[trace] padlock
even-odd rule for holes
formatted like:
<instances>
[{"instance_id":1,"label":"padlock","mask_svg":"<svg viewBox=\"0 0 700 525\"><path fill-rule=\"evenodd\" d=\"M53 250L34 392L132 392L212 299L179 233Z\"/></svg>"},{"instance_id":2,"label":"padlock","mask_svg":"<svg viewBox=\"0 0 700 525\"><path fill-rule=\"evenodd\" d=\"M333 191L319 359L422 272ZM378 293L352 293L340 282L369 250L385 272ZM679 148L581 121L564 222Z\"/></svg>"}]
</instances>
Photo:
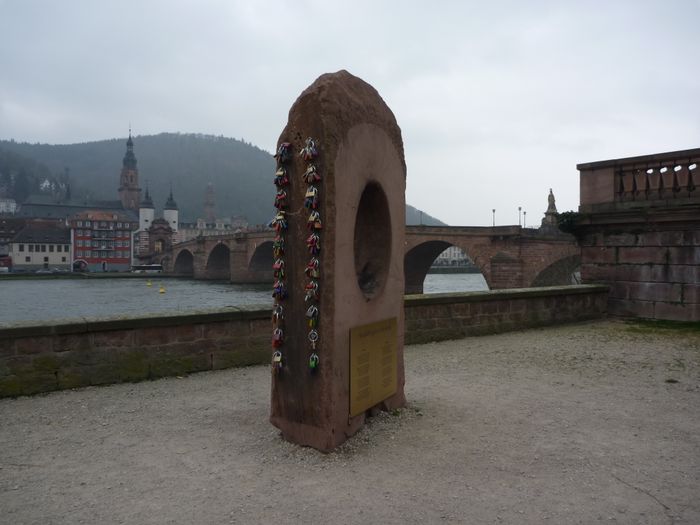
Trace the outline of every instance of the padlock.
<instances>
[{"instance_id":1,"label":"padlock","mask_svg":"<svg viewBox=\"0 0 700 525\"><path fill-rule=\"evenodd\" d=\"M290 159L291 155L291 143L287 142L282 142L279 146L275 157L279 163L284 164Z\"/></svg>"},{"instance_id":2,"label":"padlock","mask_svg":"<svg viewBox=\"0 0 700 525\"><path fill-rule=\"evenodd\" d=\"M319 296L319 286L317 281L311 280L305 287L306 293L305 298L305 302L312 300L318 300Z\"/></svg>"},{"instance_id":3,"label":"padlock","mask_svg":"<svg viewBox=\"0 0 700 525\"><path fill-rule=\"evenodd\" d=\"M272 228L278 233L287 229L287 225L286 216L285 212L280 210L268 225Z\"/></svg>"},{"instance_id":4,"label":"padlock","mask_svg":"<svg viewBox=\"0 0 700 525\"><path fill-rule=\"evenodd\" d=\"M315 210L311 212L307 221L307 228L310 230L317 230L321 229L321 221L319 212Z\"/></svg>"},{"instance_id":5,"label":"padlock","mask_svg":"<svg viewBox=\"0 0 700 525\"><path fill-rule=\"evenodd\" d=\"M300 156L306 161L310 161L314 159L318 156L318 152L315 143L315 141L310 137L306 139L304 148L300 152Z\"/></svg>"},{"instance_id":6,"label":"padlock","mask_svg":"<svg viewBox=\"0 0 700 525\"><path fill-rule=\"evenodd\" d=\"M280 323L284 318L284 311L282 305L278 304L275 304L273 308L272 315L272 321L275 323Z\"/></svg>"},{"instance_id":7,"label":"padlock","mask_svg":"<svg viewBox=\"0 0 700 525\"><path fill-rule=\"evenodd\" d=\"M318 368L320 359L319 360L319 356L315 353L312 353L309 359L309 368L310 368L312 372L316 370Z\"/></svg>"},{"instance_id":8,"label":"padlock","mask_svg":"<svg viewBox=\"0 0 700 525\"><path fill-rule=\"evenodd\" d=\"M316 257L312 257L312 258L307 265L304 271L305 275L310 278L316 279L320 277L319 265L319 261Z\"/></svg>"},{"instance_id":9,"label":"padlock","mask_svg":"<svg viewBox=\"0 0 700 525\"><path fill-rule=\"evenodd\" d=\"M304 206L309 209L314 209L314 210L318 208L318 189L314 186L309 186L305 194Z\"/></svg>"},{"instance_id":10,"label":"padlock","mask_svg":"<svg viewBox=\"0 0 700 525\"><path fill-rule=\"evenodd\" d=\"M283 300L287 297L287 293L286 288L283 282L279 280L276 280L273 286L273 290L272 297L278 300Z\"/></svg>"},{"instance_id":11,"label":"padlock","mask_svg":"<svg viewBox=\"0 0 700 525\"><path fill-rule=\"evenodd\" d=\"M306 240L306 244L310 254L314 257L320 253L320 240L319 236L315 233L311 233Z\"/></svg>"},{"instance_id":12,"label":"padlock","mask_svg":"<svg viewBox=\"0 0 700 525\"><path fill-rule=\"evenodd\" d=\"M283 359L282 352L278 350L273 353L272 358L272 365L273 371L280 371L283 366Z\"/></svg>"},{"instance_id":13,"label":"padlock","mask_svg":"<svg viewBox=\"0 0 700 525\"><path fill-rule=\"evenodd\" d=\"M277 259L273 264L273 277L278 280L283 279L285 274L284 267L284 261L281 259Z\"/></svg>"},{"instance_id":14,"label":"padlock","mask_svg":"<svg viewBox=\"0 0 700 525\"><path fill-rule=\"evenodd\" d=\"M275 175L274 184L278 187L289 185L289 181L286 169L281 165L277 170Z\"/></svg>"},{"instance_id":15,"label":"padlock","mask_svg":"<svg viewBox=\"0 0 700 525\"><path fill-rule=\"evenodd\" d=\"M317 330L313 329L308 333L308 338L310 342L312 350L316 351L316 346L318 342L319 338L319 335Z\"/></svg>"},{"instance_id":16,"label":"padlock","mask_svg":"<svg viewBox=\"0 0 700 525\"><path fill-rule=\"evenodd\" d=\"M272 340L272 344L273 348L279 348L283 343L283 332L280 328L276 328L273 332Z\"/></svg>"},{"instance_id":17,"label":"padlock","mask_svg":"<svg viewBox=\"0 0 700 525\"><path fill-rule=\"evenodd\" d=\"M308 184L313 184L320 181L321 177L315 165L310 164L307 168L302 177L304 181Z\"/></svg>"},{"instance_id":18,"label":"padlock","mask_svg":"<svg viewBox=\"0 0 700 525\"><path fill-rule=\"evenodd\" d=\"M318 306L312 305L306 310L306 317L308 318L308 322L309 328L313 329L317 327L319 314Z\"/></svg>"},{"instance_id":19,"label":"padlock","mask_svg":"<svg viewBox=\"0 0 700 525\"><path fill-rule=\"evenodd\" d=\"M285 245L284 238L278 235L275 238L273 242L273 259L277 259L281 258L284 254L284 249Z\"/></svg>"},{"instance_id":20,"label":"padlock","mask_svg":"<svg viewBox=\"0 0 700 525\"><path fill-rule=\"evenodd\" d=\"M285 190L281 189L277 192L275 199L274 206L278 209L282 209L287 207L287 193Z\"/></svg>"}]
</instances>

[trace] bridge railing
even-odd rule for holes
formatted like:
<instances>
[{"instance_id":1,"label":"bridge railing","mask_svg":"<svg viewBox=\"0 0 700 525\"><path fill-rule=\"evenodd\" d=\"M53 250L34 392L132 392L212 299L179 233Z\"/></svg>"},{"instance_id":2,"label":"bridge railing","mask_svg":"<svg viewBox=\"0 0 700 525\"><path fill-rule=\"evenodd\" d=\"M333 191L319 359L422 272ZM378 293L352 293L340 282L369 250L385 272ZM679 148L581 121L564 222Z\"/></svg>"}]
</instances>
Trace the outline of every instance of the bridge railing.
<instances>
[{"instance_id":1,"label":"bridge railing","mask_svg":"<svg viewBox=\"0 0 700 525\"><path fill-rule=\"evenodd\" d=\"M607 204L632 203L638 205L645 205L660 201L677 200L679 204L683 201L700 199L700 171L698 167L700 160L700 147L692 150L687 150L582 164L577 166L580 172L581 194L581 203L582 211L586 211L586 207Z\"/></svg>"}]
</instances>

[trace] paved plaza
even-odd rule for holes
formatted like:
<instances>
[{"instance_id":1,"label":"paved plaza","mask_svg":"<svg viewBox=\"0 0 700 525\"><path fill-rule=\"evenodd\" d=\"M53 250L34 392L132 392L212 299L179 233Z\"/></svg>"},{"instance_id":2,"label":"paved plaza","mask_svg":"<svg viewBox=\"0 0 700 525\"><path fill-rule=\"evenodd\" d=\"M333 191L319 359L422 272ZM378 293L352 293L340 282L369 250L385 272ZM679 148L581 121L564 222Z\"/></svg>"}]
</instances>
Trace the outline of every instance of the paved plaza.
<instances>
[{"instance_id":1,"label":"paved plaza","mask_svg":"<svg viewBox=\"0 0 700 525\"><path fill-rule=\"evenodd\" d=\"M270 383L268 367L258 366L141 383L58 392L26 398L0 400L0 524L312 523L368 524L439 523L700 523L700 331L670 329L610 321L603 321L406 347L408 408L378 417L336 452L326 455L285 442L268 422Z\"/></svg>"}]
</instances>

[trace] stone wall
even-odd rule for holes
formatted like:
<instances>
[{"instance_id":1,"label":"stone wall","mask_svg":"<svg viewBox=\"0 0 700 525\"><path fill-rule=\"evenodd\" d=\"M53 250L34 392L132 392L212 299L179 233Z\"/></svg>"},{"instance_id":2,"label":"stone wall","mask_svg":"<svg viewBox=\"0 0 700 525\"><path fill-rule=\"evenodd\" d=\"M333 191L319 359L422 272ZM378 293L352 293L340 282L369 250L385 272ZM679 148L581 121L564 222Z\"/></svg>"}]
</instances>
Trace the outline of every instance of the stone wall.
<instances>
[{"instance_id":1,"label":"stone wall","mask_svg":"<svg viewBox=\"0 0 700 525\"><path fill-rule=\"evenodd\" d=\"M499 290L480 292L439 294L407 296L405 302L406 329L405 334L406 344L414 344L482 335L542 326L601 318L606 312L608 288L604 286L583 285Z\"/></svg>"},{"instance_id":2,"label":"stone wall","mask_svg":"<svg viewBox=\"0 0 700 525\"><path fill-rule=\"evenodd\" d=\"M573 228L581 244L581 274L583 282L610 285L609 314L620 316L682 321L700 321L700 177L700 148L689 150L579 164L581 197L578 217Z\"/></svg>"},{"instance_id":3,"label":"stone wall","mask_svg":"<svg viewBox=\"0 0 700 525\"><path fill-rule=\"evenodd\" d=\"M0 398L78 387L143 380L239 366L268 363L270 359L270 310L251 307L182 314L60 322L50 325L14 325L0 329ZM596 318L604 315L608 289L603 286L569 286L450 294L407 296L405 300L406 342L414 344Z\"/></svg>"},{"instance_id":4,"label":"stone wall","mask_svg":"<svg viewBox=\"0 0 700 525\"><path fill-rule=\"evenodd\" d=\"M678 222L665 224L660 221L650 229L650 225L639 223L631 227L607 227L587 228L582 235L582 277L584 282L601 283L610 286L609 312L614 315L666 320L691 321L700 321L700 230L696 224ZM700 214L700 206L696 212Z\"/></svg>"}]
</instances>

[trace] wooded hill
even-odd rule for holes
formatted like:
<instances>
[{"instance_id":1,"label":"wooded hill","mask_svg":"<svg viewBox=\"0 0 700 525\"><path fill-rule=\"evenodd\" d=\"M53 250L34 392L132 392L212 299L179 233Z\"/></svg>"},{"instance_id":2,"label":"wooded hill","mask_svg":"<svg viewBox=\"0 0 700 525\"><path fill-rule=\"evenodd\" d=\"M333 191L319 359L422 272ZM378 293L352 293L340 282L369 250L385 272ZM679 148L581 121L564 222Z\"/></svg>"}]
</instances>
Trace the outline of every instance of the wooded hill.
<instances>
[{"instance_id":1,"label":"wooded hill","mask_svg":"<svg viewBox=\"0 0 700 525\"><path fill-rule=\"evenodd\" d=\"M192 221L202 216L206 185L211 182L214 188L217 216L226 217L243 214L251 224L266 224L273 215L274 188L273 183L275 163L270 153L243 141L226 137L196 134L163 133L156 135L134 136L134 150L138 163L140 186L144 191L147 184L155 205L159 210L164 205L172 183L173 194L180 210L180 221ZM28 194L37 192L42 182L48 178L49 185L44 184L43 192L52 192L58 201L67 194L78 199L114 200L118 198L119 175L126 146L126 137L85 143L65 145L31 144L5 140L0 142L0 181L21 180L19 191L14 187L18 184L5 184L4 194L21 202ZM407 205L407 224L445 224L432 217Z\"/></svg>"}]
</instances>

